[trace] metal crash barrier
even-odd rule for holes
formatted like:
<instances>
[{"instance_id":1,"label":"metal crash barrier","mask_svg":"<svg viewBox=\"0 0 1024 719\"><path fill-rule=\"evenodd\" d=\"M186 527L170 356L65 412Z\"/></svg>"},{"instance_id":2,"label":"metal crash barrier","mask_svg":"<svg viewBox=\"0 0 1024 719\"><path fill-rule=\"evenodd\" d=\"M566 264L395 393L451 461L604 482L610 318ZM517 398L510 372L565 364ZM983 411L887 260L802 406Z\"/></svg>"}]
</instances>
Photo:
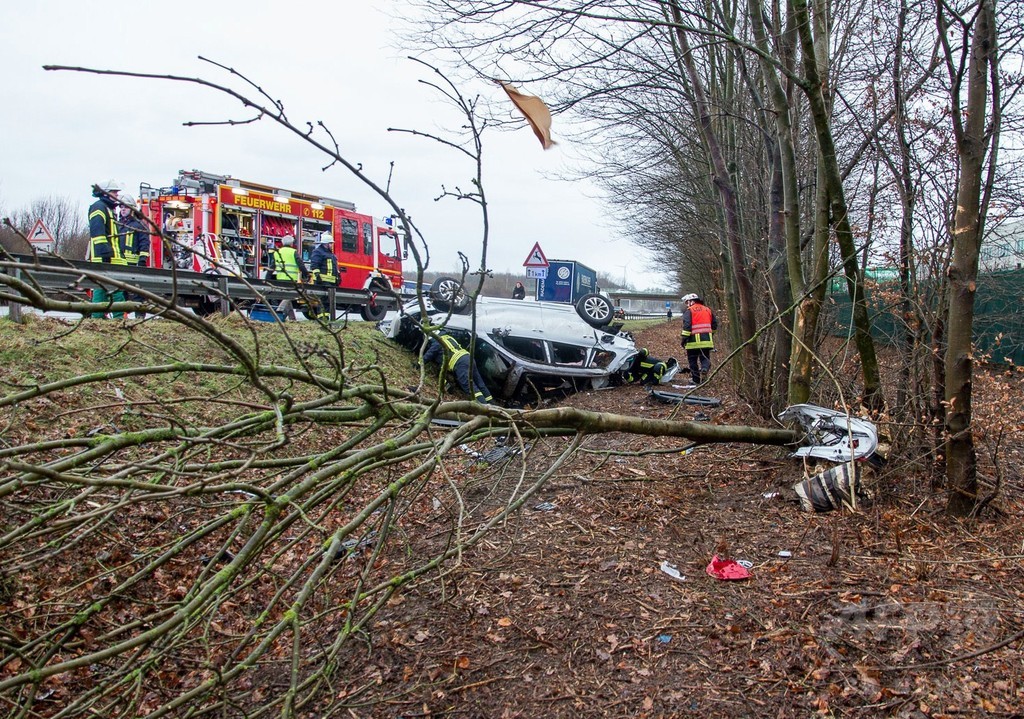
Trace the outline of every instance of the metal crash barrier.
<instances>
[{"instance_id":1,"label":"metal crash barrier","mask_svg":"<svg viewBox=\"0 0 1024 719\"><path fill-rule=\"evenodd\" d=\"M283 301L314 300L325 304L333 317L339 307L362 307L372 302L391 309L397 308L397 298L387 295L377 295L364 290L346 290L341 288L277 283L221 274L201 273L172 269L111 265L44 255L14 255L0 261L0 272L34 288L49 296L68 301L88 301L88 292L99 287L117 287L137 290L168 299L176 298L178 304L196 308L200 314L220 313L225 316L235 309L243 309L255 303L278 303ZM18 283L6 282L10 291L18 292ZM11 319L16 319L17 308L12 304ZM27 296L23 304L32 305Z\"/></svg>"}]
</instances>

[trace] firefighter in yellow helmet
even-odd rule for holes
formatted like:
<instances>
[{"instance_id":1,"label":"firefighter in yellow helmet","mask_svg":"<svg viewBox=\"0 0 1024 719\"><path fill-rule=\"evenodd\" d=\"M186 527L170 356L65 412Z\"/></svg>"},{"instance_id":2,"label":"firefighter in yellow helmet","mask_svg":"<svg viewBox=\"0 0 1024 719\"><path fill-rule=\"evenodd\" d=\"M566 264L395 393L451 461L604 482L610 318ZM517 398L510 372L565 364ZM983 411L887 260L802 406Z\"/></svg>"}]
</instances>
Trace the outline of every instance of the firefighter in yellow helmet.
<instances>
[{"instance_id":1,"label":"firefighter in yellow helmet","mask_svg":"<svg viewBox=\"0 0 1024 719\"><path fill-rule=\"evenodd\" d=\"M459 387L476 401L485 404L493 401L492 395L480 373L476 362L472 362L472 372L470 353L465 349L450 335L442 333L430 340L423 356L423 362L444 362L446 368L454 375Z\"/></svg>"}]
</instances>

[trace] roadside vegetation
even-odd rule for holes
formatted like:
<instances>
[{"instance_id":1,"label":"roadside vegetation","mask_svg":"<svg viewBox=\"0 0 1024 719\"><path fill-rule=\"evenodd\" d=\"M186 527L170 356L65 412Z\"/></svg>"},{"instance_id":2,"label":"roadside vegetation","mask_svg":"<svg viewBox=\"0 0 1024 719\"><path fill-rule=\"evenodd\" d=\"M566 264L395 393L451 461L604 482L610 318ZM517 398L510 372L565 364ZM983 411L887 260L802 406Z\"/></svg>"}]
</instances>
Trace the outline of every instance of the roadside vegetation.
<instances>
[{"instance_id":1,"label":"roadside vegetation","mask_svg":"<svg viewBox=\"0 0 1024 719\"><path fill-rule=\"evenodd\" d=\"M359 716L468 711L484 715L620 716L685 714L707 708L732 716L783 716L881 703L906 716L1014 706L1012 677L1020 658L1020 565L1012 560L1021 535L1022 399L1016 373L987 370L979 383L984 470L1006 478L983 520L953 528L936 522L939 494L921 506L930 479L904 459L867 478L874 499L848 515L801 515L790 488L802 471L780 448L742 443L703 444L661 429L723 430L752 416L724 373L704 389L724 402L715 409L660 404L638 385L551 399L535 407L467 415L473 404L447 393L434 405L436 381L414 369L411 354L383 339L368 322L326 329L315 323L249 323L238 314L210 322L227 346L167 320L78 322L29 315L23 325L0 321L0 377L4 423L0 484L5 510L0 525L0 692L7 716L327 716L343 711ZM644 321L624 325L656 355L669 356L678 343L678 322ZM702 572L714 554L754 561L754 581L732 587ZM238 352L258 359L255 378L236 370ZM666 561L685 579L681 582L660 569ZM465 424L431 424L459 416Z\"/></svg>"},{"instance_id":2,"label":"roadside vegetation","mask_svg":"<svg viewBox=\"0 0 1024 719\"><path fill-rule=\"evenodd\" d=\"M522 409L480 405L449 393L365 325L251 324L241 317L201 318L156 295L136 306L152 319L102 322L29 318L24 327L0 323L0 502L0 700L9 716L109 717L536 716L800 716L839 713L925 717L1017 712L1022 661L1021 484L1024 438L1020 368L990 363L972 347L975 294L987 220L1020 214L1019 172L1007 138L1020 132L1020 35L1020 6L977 0L833 15L833 4L795 0L784 7L671 2L504 4L459 0L431 10L418 39L458 68L491 80L523 67L551 86L556 113L579 113L580 144L592 143L598 177L633 221L638 244L657 247L682 286L706 296L721 316L714 374L702 391L721 397L720 408L658 403L639 385L544 399ZM807 515L785 500L797 481L822 470L787 457L802 433L775 420L784 406L806 401L871 418L883 439L884 469L863 471L871 495L835 514ZM408 279L424 282L430 244L376 170L344 155L326 123L294 122L279 101L238 71L206 61L228 81L59 65L46 69L197 86L241 101L240 122L271 121L380 194L408 241ZM399 130L450 146L469 170L438 197L480 207L481 239L457 272L469 296L482 295L490 269L483 131L509 121L421 58L427 81L458 111L450 134ZM890 306L901 320L892 347L878 345L868 307L870 265L883 260L895 271ZM90 304L44 296L24 273L0 273L0 299L66 313L89 313ZM657 357L680 354L678 320L625 326ZM852 306L840 339L826 330L826 288L837 277ZM703 571L713 557L751 558L753 581L721 584Z\"/></svg>"}]
</instances>

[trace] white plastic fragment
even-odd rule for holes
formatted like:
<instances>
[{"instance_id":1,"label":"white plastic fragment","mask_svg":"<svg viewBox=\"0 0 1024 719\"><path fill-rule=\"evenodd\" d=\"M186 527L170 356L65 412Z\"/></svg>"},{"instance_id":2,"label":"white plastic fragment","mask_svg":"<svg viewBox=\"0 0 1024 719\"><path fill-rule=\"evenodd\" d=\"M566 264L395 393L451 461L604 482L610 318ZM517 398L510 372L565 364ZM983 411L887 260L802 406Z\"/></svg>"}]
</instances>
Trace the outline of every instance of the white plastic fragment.
<instances>
[{"instance_id":1,"label":"white plastic fragment","mask_svg":"<svg viewBox=\"0 0 1024 719\"><path fill-rule=\"evenodd\" d=\"M670 563L666 560L662 560L660 567L661 571L672 578L681 581L686 581L685 576L681 575L676 566Z\"/></svg>"}]
</instances>

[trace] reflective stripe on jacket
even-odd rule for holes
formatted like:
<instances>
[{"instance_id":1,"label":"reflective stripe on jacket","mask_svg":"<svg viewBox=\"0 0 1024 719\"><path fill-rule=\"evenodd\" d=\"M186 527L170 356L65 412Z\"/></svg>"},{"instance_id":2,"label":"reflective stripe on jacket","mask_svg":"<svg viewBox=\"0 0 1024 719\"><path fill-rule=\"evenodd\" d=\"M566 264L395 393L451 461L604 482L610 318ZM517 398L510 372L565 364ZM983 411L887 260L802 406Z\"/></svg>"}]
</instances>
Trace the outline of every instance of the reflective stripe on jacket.
<instances>
[{"instance_id":1,"label":"reflective stripe on jacket","mask_svg":"<svg viewBox=\"0 0 1024 719\"><path fill-rule=\"evenodd\" d=\"M301 275L295 247L283 247L273 250L274 260L274 278L279 281L299 282Z\"/></svg>"},{"instance_id":2,"label":"reflective stripe on jacket","mask_svg":"<svg viewBox=\"0 0 1024 719\"><path fill-rule=\"evenodd\" d=\"M704 305L695 303L683 313L683 325L682 336L684 344L687 349L714 348L713 332L717 327L717 322L711 310Z\"/></svg>"},{"instance_id":3,"label":"reflective stripe on jacket","mask_svg":"<svg viewBox=\"0 0 1024 719\"><path fill-rule=\"evenodd\" d=\"M461 358L469 355L469 352L462 347L455 339L447 335L439 335L440 342L447 348L449 354L448 363L448 368L453 371L456 365Z\"/></svg>"},{"instance_id":4,"label":"reflective stripe on jacket","mask_svg":"<svg viewBox=\"0 0 1024 719\"><path fill-rule=\"evenodd\" d=\"M310 270L317 282L325 284L334 285L338 284L338 266L337 259L331 251L324 249L324 245L319 245L314 251L310 261Z\"/></svg>"},{"instance_id":5,"label":"reflective stripe on jacket","mask_svg":"<svg viewBox=\"0 0 1024 719\"><path fill-rule=\"evenodd\" d=\"M119 236L116 222L111 205L101 198L90 206L88 220L89 220L91 257L92 262L125 265L128 264L123 255L123 247Z\"/></svg>"},{"instance_id":6,"label":"reflective stripe on jacket","mask_svg":"<svg viewBox=\"0 0 1024 719\"><path fill-rule=\"evenodd\" d=\"M121 223L120 228L121 242L126 265L148 265L150 235L135 217L130 217Z\"/></svg>"},{"instance_id":7,"label":"reflective stripe on jacket","mask_svg":"<svg viewBox=\"0 0 1024 719\"><path fill-rule=\"evenodd\" d=\"M667 366L665 362L659 361L652 359L645 359L640 362L640 375L642 381L648 381L656 383L660 381L666 370Z\"/></svg>"},{"instance_id":8,"label":"reflective stripe on jacket","mask_svg":"<svg viewBox=\"0 0 1024 719\"><path fill-rule=\"evenodd\" d=\"M120 236L123 238L124 256L127 264L136 265L138 260L138 253L135 252L135 233L134 229L128 226L123 226L123 230Z\"/></svg>"}]
</instances>

